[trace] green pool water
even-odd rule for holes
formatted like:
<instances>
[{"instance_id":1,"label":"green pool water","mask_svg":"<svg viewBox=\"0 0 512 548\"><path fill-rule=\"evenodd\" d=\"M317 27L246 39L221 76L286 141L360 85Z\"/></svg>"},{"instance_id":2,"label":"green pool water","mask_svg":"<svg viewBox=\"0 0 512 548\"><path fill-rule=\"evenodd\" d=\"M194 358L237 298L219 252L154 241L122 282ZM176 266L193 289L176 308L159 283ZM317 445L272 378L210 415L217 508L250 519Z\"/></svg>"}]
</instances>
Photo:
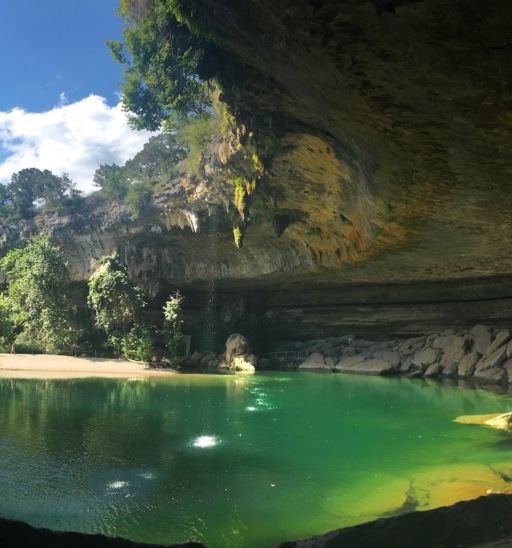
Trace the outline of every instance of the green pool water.
<instances>
[{"instance_id":1,"label":"green pool water","mask_svg":"<svg viewBox=\"0 0 512 548\"><path fill-rule=\"evenodd\" d=\"M326 374L272 374L245 377L223 376L187 376L139 381L93 380L0 380L0 515L55 529L96 532L148 542L167 543L196 539L212 547L263 547L415 508L424 509L508 487L512 471L512 439L507 433L481 427L456 424L451 420L459 415L511 411L510 397L484 391L445 386L431 382Z\"/></svg>"}]
</instances>

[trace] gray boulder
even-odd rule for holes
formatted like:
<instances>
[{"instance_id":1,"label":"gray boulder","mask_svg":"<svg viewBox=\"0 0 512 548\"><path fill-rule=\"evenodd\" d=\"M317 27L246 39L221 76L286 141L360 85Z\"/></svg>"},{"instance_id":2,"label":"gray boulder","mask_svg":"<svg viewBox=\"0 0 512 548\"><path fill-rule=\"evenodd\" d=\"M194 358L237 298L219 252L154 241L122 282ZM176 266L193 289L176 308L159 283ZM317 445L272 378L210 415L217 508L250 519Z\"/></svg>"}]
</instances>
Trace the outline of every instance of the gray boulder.
<instances>
[{"instance_id":1,"label":"gray boulder","mask_svg":"<svg viewBox=\"0 0 512 548\"><path fill-rule=\"evenodd\" d=\"M451 335L443 335L445 336L441 336L435 337L432 343L432 347L435 348L443 350L451 344L455 336Z\"/></svg>"},{"instance_id":2,"label":"gray boulder","mask_svg":"<svg viewBox=\"0 0 512 548\"><path fill-rule=\"evenodd\" d=\"M502 346L497 349L490 355L484 355L481 359L476 365L475 374L491 368L498 367L506 360L506 346Z\"/></svg>"},{"instance_id":3,"label":"gray boulder","mask_svg":"<svg viewBox=\"0 0 512 548\"><path fill-rule=\"evenodd\" d=\"M505 371L507 375L508 381L510 383L512 383L512 359L509 359L504 362L503 366L502 366Z\"/></svg>"},{"instance_id":4,"label":"gray boulder","mask_svg":"<svg viewBox=\"0 0 512 548\"><path fill-rule=\"evenodd\" d=\"M478 362L481 358L481 354L477 352L473 351L462 358L459 364L457 372L458 376L462 378L466 378L472 375Z\"/></svg>"},{"instance_id":5,"label":"gray boulder","mask_svg":"<svg viewBox=\"0 0 512 548\"><path fill-rule=\"evenodd\" d=\"M441 350L436 348L425 348L427 349L420 350L415 353L412 359L411 365L415 367L423 369L428 366L435 363L439 360L441 354Z\"/></svg>"},{"instance_id":6,"label":"gray boulder","mask_svg":"<svg viewBox=\"0 0 512 548\"><path fill-rule=\"evenodd\" d=\"M299 365L298 370L324 370L328 371L332 369L326 363L323 355L317 352L313 352L302 364Z\"/></svg>"},{"instance_id":7,"label":"gray boulder","mask_svg":"<svg viewBox=\"0 0 512 548\"><path fill-rule=\"evenodd\" d=\"M510 340L512 335L508 329L499 332L483 354L483 359L487 358L492 354L499 348Z\"/></svg>"},{"instance_id":8,"label":"gray boulder","mask_svg":"<svg viewBox=\"0 0 512 548\"><path fill-rule=\"evenodd\" d=\"M481 371L475 370L473 378L477 380L489 382L503 382L507 380L507 375L504 369L500 367L493 367Z\"/></svg>"},{"instance_id":9,"label":"gray boulder","mask_svg":"<svg viewBox=\"0 0 512 548\"><path fill-rule=\"evenodd\" d=\"M451 369L457 366L468 351L471 345L472 339L468 336L454 336L450 344L445 347L444 353L440 363L444 368Z\"/></svg>"},{"instance_id":10,"label":"gray boulder","mask_svg":"<svg viewBox=\"0 0 512 548\"><path fill-rule=\"evenodd\" d=\"M335 370L345 373L370 374L371 375L382 375L394 372L394 369L389 363L383 360L375 359L372 359L360 362L359 362L351 366L345 366L339 367L339 362Z\"/></svg>"},{"instance_id":11,"label":"gray boulder","mask_svg":"<svg viewBox=\"0 0 512 548\"><path fill-rule=\"evenodd\" d=\"M349 368L365 360L366 358L360 354L352 356L345 356L341 358L338 362L335 367L335 371L341 371L345 369L345 368Z\"/></svg>"},{"instance_id":12,"label":"gray boulder","mask_svg":"<svg viewBox=\"0 0 512 548\"><path fill-rule=\"evenodd\" d=\"M393 368L397 368L399 366L401 359L400 353L399 352L387 349L383 349L381 350L377 350L373 355L374 358L388 362Z\"/></svg>"},{"instance_id":13,"label":"gray boulder","mask_svg":"<svg viewBox=\"0 0 512 548\"><path fill-rule=\"evenodd\" d=\"M472 350L479 353L483 355L491 343L491 330L487 327L481 324L477 324L470 330L470 334L474 340Z\"/></svg>"},{"instance_id":14,"label":"gray boulder","mask_svg":"<svg viewBox=\"0 0 512 548\"><path fill-rule=\"evenodd\" d=\"M436 377L440 375L442 369L439 363L433 363L428 366L424 374L424 377L428 378L432 378Z\"/></svg>"}]
</instances>

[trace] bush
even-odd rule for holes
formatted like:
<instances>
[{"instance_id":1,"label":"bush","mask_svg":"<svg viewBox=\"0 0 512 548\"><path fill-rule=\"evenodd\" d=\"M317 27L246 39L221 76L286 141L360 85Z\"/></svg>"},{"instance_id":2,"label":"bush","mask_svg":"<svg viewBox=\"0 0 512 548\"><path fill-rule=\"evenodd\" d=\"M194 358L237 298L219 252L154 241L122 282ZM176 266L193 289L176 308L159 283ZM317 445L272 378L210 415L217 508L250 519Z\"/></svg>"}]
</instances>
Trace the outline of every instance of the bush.
<instances>
[{"instance_id":1,"label":"bush","mask_svg":"<svg viewBox=\"0 0 512 548\"><path fill-rule=\"evenodd\" d=\"M137 361L149 363L153 356L153 338L150 330L147 326L136 325L126 335L121 338L121 352L124 358Z\"/></svg>"}]
</instances>

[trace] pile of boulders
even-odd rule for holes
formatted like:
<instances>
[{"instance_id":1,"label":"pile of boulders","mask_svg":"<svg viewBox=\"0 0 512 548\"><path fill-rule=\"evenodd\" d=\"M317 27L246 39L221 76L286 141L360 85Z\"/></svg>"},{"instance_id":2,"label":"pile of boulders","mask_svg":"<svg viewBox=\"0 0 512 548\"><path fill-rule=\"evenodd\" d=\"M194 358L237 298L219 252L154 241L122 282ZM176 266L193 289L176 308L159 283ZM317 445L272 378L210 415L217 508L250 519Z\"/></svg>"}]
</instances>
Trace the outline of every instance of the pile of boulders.
<instances>
[{"instance_id":1,"label":"pile of boulders","mask_svg":"<svg viewBox=\"0 0 512 548\"><path fill-rule=\"evenodd\" d=\"M512 332L508 329L492 329L483 325L476 325L470 330L459 331L449 330L439 333L405 339L381 340L377 342L355 338L348 344L341 345L328 355L314 350L298 368L301 371L318 370L348 373L373 374L382 375L386 374L405 375L413 377L446 377L469 378L485 382L512 383Z\"/></svg>"}]
</instances>

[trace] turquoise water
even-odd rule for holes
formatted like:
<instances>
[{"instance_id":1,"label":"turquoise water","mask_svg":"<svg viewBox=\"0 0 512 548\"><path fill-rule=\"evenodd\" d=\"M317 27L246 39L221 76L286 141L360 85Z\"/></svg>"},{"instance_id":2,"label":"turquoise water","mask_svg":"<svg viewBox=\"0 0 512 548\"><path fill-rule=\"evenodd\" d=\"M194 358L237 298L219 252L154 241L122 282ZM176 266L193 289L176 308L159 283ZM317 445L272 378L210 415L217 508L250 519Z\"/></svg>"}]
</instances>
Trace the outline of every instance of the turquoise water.
<instances>
[{"instance_id":1,"label":"turquoise water","mask_svg":"<svg viewBox=\"0 0 512 548\"><path fill-rule=\"evenodd\" d=\"M487 489L502 490L511 485L502 478L512 474L512 438L505 432L451 422L458 415L510 411L510 398L488 392L439 385L433 382L340 375L271 373L245 377L223 376L184 376L140 381L94 380L0 380L0 515L51 528L103 533L147 542L166 543L197 539L212 547L263 547L415 508L422 509L484 494Z\"/></svg>"}]
</instances>

